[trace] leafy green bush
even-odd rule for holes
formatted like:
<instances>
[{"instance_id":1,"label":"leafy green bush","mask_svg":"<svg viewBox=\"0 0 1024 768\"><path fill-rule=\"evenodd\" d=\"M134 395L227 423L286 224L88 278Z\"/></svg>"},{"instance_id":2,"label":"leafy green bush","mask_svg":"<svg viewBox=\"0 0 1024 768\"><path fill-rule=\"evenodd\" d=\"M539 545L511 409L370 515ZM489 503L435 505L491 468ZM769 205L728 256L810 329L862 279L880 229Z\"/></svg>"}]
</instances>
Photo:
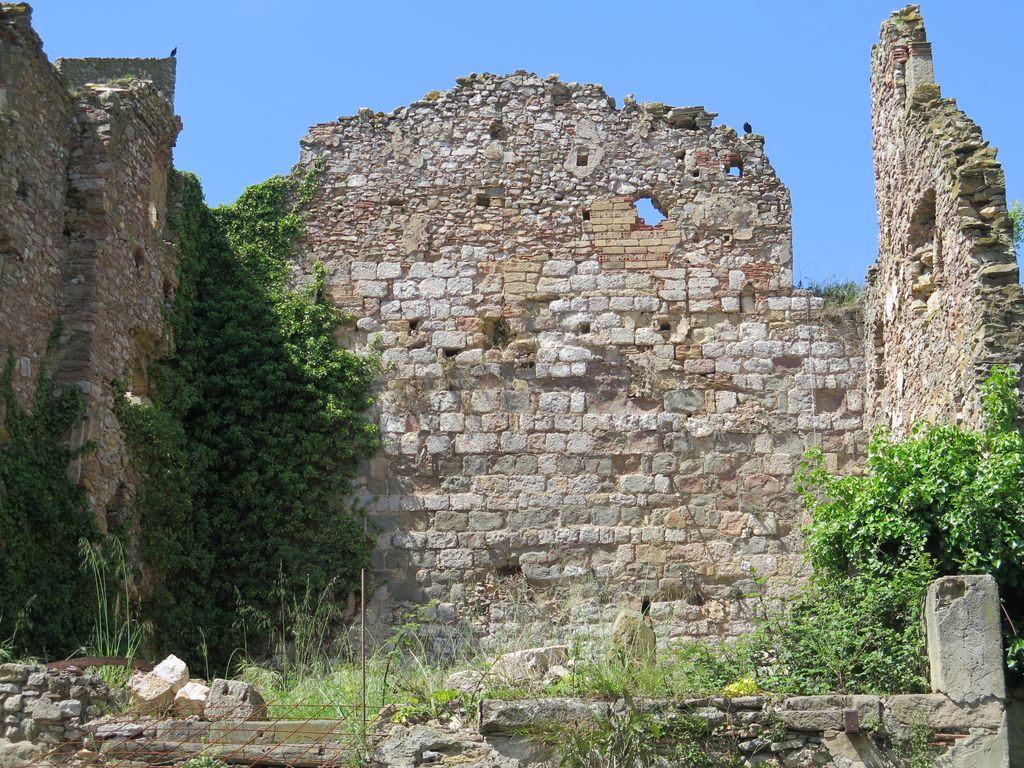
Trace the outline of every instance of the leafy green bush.
<instances>
[{"instance_id":1,"label":"leafy green bush","mask_svg":"<svg viewBox=\"0 0 1024 768\"><path fill-rule=\"evenodd\" d=\"M958 426L919 423L908 437L894 441L883 429L875 432L868 449L868 475L834 477L825 468L820 451L809 452L795 483L814 519L807 531L808 551L821 584L854 576L878 589L888 580L902 581L910 565L918 575L926 570L920 559L927 558L937 575L964 573L991 573L996 579L1009 614L1019 615L1024 603L1024 438L1015 426L1019 411L1016 373L1005 367L995 367L982 388L984 429L977 431ZM1024 656L1024 646L1016 636L1008 638L1008 665L1018 669Z\"/></svg>"},{"instance_id":2,"label":"leafy green bush","mask_svg":"<svg viewBox=\"0 0 1024 768\"><path fill-rule=\"evenodd\" d=\"M180 203L172 224L179 238L180 284L170 316L174 348L172 356L152 367L152 405L122 406L120 414L146 485L137 505L143 533L143 554L155 586L144 610L154 624L158 650L174 650L195 660L204 646L215 664L223 664L236 647L247 646L250 653L266 652L279 599L278 584L290 595L317 594L333 582L342 593L358 586L360 568L368 564L370 539L360 515L346 501L357 462L377 450L377 428L366 416L377 371L376 361L340 349L334 334L341 320L325 296L323 268L318 266L312 284L294 291L287 287L288 261L304 223L299 210L310 198L316 181L312 172L302 179L276 177L246 190L235 203L210 212L196 178L182 174L172 177L171 188ZM264 620L239 622L239 607Z\"/></svg>"},{"instance_id":3,"label":"leafy green bush","mask_svg":"<svg viewBox=\"0 0 1024 768\"><path fill-rule=\"evenodd\" d=\"M755 659L764 664L757 683L771 692L808 695L834 693L867 694L915 693L928 691L927 660L921 623L921 598L935 573L928 559L921 558L894 572L891 577L860 575L845 577L817 574L807 587L786 602L778 612L769 613L752 638Z\"/></svg>"},{"instance_id":4,"label":"leafy green bush","mask_svg":"<svg viewBox=\"0 0 1024 768\"><path fill-rule=\"evenodd\" d=\"M90 621L89 606L80 596L88 593L89 582L79 568L77 544L80 539L99 535L83 490L67 479L68 464L81 453L68 450L62 443L64 436L78 421L84 409L80 391L70 386L54 393L53 380L44 367L39 373L33 411L24 410L15 399L13 385L14 359L7 361L0 378L0 595L0 636L4 655L31 654L63 657L74 652L86 637ZM58 327L51 337L51 344L60 336Z\"/></svg>"}]
</instances>

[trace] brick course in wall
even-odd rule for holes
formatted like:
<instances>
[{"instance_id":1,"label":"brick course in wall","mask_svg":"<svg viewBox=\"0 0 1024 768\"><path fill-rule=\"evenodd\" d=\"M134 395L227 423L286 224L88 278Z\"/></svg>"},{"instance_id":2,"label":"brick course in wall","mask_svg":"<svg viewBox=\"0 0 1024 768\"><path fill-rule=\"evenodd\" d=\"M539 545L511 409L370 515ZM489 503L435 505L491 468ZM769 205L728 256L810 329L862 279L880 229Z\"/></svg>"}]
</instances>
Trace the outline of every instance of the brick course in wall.
<instances>
[{"instance_id":1,"label":"brick course in wall","mask_svg":"<svg viewBox=\"0 0 1024 768\"><path fill-rule=\"evenodd\" d=\"M329 294L357 319L349 343L380 350L387 372L379 403L384 450L368 467L366 493L380 526L375 606L387 621L412 605L435 599L438 617L469 619L485 633L511 620L512 602L503 585L524 582L539 600L588 581L612 586L620 602L651 598L656 623L665 635L722 635L749 627L751 577L760 573L777 595L804 574L798 531L802 513L789 482L806 447L822 444L831 467L845 466L862 450L862 342L857 311L825 313L820 300L792 288L790 199L763 152L763 138L712 125L712 112L629 101L619 110L599 86L570 84L521 73L460 78L458 86L386 115L367 112L314 127L302 142L301 166L324 165L294 273L296 284L309 280L315 260L325 264ZM653 227L639 218L634 202L647 196L667 217ZM579 617L599 615L596 606L580 601Z\"/></svg>"}]
</instances>

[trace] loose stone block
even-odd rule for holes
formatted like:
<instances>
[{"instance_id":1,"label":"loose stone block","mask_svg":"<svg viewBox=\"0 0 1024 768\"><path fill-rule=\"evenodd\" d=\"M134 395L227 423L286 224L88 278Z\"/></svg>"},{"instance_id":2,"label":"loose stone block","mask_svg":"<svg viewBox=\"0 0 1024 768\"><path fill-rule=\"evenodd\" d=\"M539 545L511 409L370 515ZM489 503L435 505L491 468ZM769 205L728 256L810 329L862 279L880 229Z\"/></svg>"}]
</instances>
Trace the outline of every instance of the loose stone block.
<instances>
[{"instance_id":1,"label":"loose stone block","mask_svg":"<svg viewBox=\"0 0 1024 768\"><path fill-rule=\"evenodd\" d=\"M946 694L953 702L974 703L990 697L1005 699L1005 688L998 589L994 579L987 575L971 576L950 576L939 579L929 586L925 607L925 618L932 691Z\"/></svg>"}]
</instances>

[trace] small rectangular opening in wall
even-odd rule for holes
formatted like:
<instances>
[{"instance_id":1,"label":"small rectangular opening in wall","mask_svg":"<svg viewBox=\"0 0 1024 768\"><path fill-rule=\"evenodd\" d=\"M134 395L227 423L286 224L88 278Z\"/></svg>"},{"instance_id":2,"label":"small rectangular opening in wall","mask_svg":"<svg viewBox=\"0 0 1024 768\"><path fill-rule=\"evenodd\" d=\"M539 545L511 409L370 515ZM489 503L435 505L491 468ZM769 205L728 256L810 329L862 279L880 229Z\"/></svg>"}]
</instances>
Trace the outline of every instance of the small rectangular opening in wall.
<instances>
[{"instance_id":1,"label":"small rectangular opening in wall","mask_svg":"<svg viewBox=\"0 0 1024 768\"><path fill-rule=\"evenodd\" d=\"M578 327L578 334L589 334L591 331L591 326L590 322L581 322Z\"/></svg>"},{"instance_id":2,"label":"small rectangular opening in wall","mask_svg":"<svg viewBox=\"0 0 1024 768\"><path fill-rule=\"evenodd\" d=\"M589 209L584 209L582 213L582 220L585 221L590 221L591 215L591 213Z\"/></svg>"},{"instance_id":3,"label":"small rectangular opening in wall","mask_svg":"<svg viewBox=\"0 0 1024 768\"><path fill-rule=\"evenodd\" d=\"M444 348L444 356L449 359L456 357L461 350L453 348Z\"/></svg>"},{"instance_id":4,"label":"small rectangular opening in wall","mask_svg":"<svg viewBox=\"0 0 1024 768\"><path fill-rule=\"evenodd\" d=\"M412 319L414 320L409 320L408 324L409 332L412 333L416 333L418 330L421 322L417 319Z\"/></svg>"},{"instance_id":5,"label":"small rectangular opening in wall","mask_svg":"<svg viewBox=\"0 0 1024 768\"><path fill-rule=\"evenodd\" d=\"M699 178L700 173L698 169L694 169L690 171L690 174L692 178Z\"/></svg>"},{"instance_id":6,"label":"small rectangular opening in wall","mask_svg":"<svg viewBox=\"0 0 1024 768\"><path fill-rule=\"evenodd\" d=\"M490 207L491 203L491 197L485 193L478 193L475 197L475 203L477 207Z\"/></svg>"},{"instance_id":7,"label":"small rectangular opening in wall","mask_svg":"<svg viewBox=\"0 0 1024 768\"><path fill-rule=\"evenodd\" d=\"M576 156L576 167L586 167L589 162L589 155L585 153L578 152Z\"/></svg>"},{"instance_id":8,"label":"small rectangular opening in wall","mask_svg":"<svg viewBox=\"0 0 1024 768\"><path fill-rule=\"evenodd\" d=\"M740 157L735 155L731 155L726 158L725 167L725 172L728 177L738 178L743 176L742 161Z\"/></svg>"},{"instance_id":9,"label":"small rectangular opening in wall","mask_svg":"<svg viewBox=\"0 0 1024 768\"><path fill-rule=\"evenodd\" d=\"M671 323L667 320L663 320L659 322L659 330L663 333L667 333L671 332Z\"/></svg>"}]
</instances>

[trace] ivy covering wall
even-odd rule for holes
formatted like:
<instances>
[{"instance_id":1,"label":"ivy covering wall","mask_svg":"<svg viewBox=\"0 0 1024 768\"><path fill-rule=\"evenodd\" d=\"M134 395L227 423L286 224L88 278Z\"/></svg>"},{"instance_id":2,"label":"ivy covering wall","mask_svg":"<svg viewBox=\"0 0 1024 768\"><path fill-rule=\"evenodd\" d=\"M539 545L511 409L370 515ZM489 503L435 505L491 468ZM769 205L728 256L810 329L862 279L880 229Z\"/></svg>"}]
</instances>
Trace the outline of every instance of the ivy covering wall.
<instances>
[{"instance_id":1,"label":"ivy covering wall","mask_svg":"<svg viewBox=\"0 0 1024 768\"><path fill-rule=\"evenodd\" d=\"M377 361L342 350L334 338L341 319L325 297L322 269L312 285L289 291L287 260L304 225L299 211L313 193L315 174L302 178L276 177L246 190L235 203L211 211L205 204L198 179L188 174L173 174L170 184L179 204L172 225L180 240L180 282L169 318L173 355L150 368L152 404L119 406L136 467L144 481L136 504L148 596L141 612L154 625L153 652L172 651L192 657L208 652L210 664L222 664L236 648L258 653L266 641L280 596L333 586L338 598L357 586L360 569L368 563L370 542L360 515L349 507L349 491L357 462L376 451L377 427L367 418Z\"/></svg>"},{"instance_id":2,"label":"ivy covering wall","mask_svg":"<svg viewBox=\"0 0 1024 768\"><path fill-rule=\"evenodd\" d=\"M61 657L74 652L90 627L91 615L82 595L89 595L92 587L80 568L77 541L99 535L83 490L68 479L68 466L77 454L62 446L62 437L80 418L84 408L80 390L68 387L55 394L52 379L44 366L38 377L34 408L30 411L19 406L13 388L13 358L5 362L0 383L0 432L5 433L0 440L0 655L25 653ZM51 336L51 350L59 336L59 326Z\"/></svg>"}]
</instances>

